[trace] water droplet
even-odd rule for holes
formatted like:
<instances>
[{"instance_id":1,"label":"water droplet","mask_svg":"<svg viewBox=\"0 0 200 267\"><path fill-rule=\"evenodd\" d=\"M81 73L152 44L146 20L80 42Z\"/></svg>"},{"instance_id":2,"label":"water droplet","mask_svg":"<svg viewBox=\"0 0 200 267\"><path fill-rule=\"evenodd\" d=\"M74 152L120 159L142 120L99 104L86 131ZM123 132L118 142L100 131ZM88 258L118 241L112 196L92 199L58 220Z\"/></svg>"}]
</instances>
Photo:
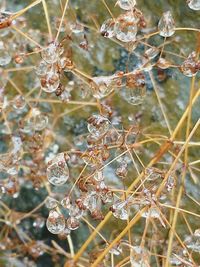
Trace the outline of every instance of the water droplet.
<instances>
[{"instance_id":1,"label":"water droplet","mask_svg":"<svg viewBox=\"0 0 200 267\"><path fill-rule=\"evenodd\" d=\"M116 38L121 41L124 42L129 42L134 41L136 40L137 30L137 20L132 12L128 12L126 13L121 15L117 18L116 23L114 29Z\"/></svg>"},{"instance_id":2,"label":"water droplet","mask_svg":"<svg viewBox=\"0 0 200 267\"><path fill-rule=\"evenodd\" d=\"M188 2L188 6L193 10L200 10L200 0L189 0Z\"/></svg>"},{"instance_id":3,"label":"water droplet","mask_svg":"<svg viewBox=\"0 0 200 267\"><path fill-rule=\"evenodd\" d=\"M109 123L108 119L100 115L92 115L88 120L88 130L94 138L98 139L102 137L108 131L109 127Z\"/></svg>"},{"instance_id":4,"label":"water droplet","mask_svg":"<svg viewBox=\"0 0 200 267\"><path fill-rule=\"evenodd\" d=\"M55 210L52 210L49 212L49 216L46 222L47 229L53 234L58 234L62 232L65 228L65 219L63 215Z\"/></svg>"},{"instance_id":5,"label":"water droplet","mask_svg":"<svg viewBox=\"0 0 200 267\"><path fill-rule=\"evenodd\" d=\"M168 37L172 36L175 32L175 22L172 16L172 13L169 11L165 12L164 12L158 24L158 26L159 34L164 37Z\"/></svg>"},{"instance_id":6,"label":"water droplet","mask_svg":"<svg viewBox=\"0 0 200 267\"><path fill-rule=\"evenodd\" d=\"M118 4L121 9L125 10L129 10L133 9L136 4L136 0L118 0L117 4Z\"/></svg>"},{"instance_id":7,"label":"water droplet","mask_svg":"<svg viewBox=\"0 0 200 267\"><path fill-rule=\"evenodd\" d=\"M102 35L103 36L107 38L111 38L114 37L114 29L115 23L113 19L107 19L102 25L100 29L100 31Z\"/></svg>"},{"instance_id":8,"label":"water droplet","mask_svg":"<svg viewBox=\"0 0 200 267\"><path fill-rule=\"evenodd\" d=\"M50 163L50 164L47 169L47 176L50 183L56 186L63 185L68 180L69 176L69 170L66 161L66 157L64 153L59 153Z\"/></svg>"},{"instance_id":9,"label":"water droplet","mask_svg":"<svg viewBox=\"0 0 200 267\"><path fill-rule=\"evenodd\" d=\"M0 42L0 66L4 66L9 64L10 63L12 58L11 57L7 50L6 49L6 48L3 42L1 40Z\"/></svg>"}]
</instances>

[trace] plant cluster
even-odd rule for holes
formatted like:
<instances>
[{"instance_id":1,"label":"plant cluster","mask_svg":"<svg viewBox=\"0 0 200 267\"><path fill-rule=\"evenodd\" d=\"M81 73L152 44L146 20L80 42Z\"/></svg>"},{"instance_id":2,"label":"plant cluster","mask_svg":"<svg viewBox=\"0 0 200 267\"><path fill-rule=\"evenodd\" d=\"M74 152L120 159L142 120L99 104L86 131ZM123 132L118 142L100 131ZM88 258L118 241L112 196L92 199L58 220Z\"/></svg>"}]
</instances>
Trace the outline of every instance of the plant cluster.
<instances>
[{"instance_id":1,"label":"plant cluster","mask_svg":"<svg viewBox=\"0 0 200 267\"><path fill-rule=\"evenodd\" d=\"M130 266L136 267L163 266L199 266L200 258L199 200L189 191L188 187L199 188L199 141L200 125L198 101L200 95L199 82L200 60L200 30L195 27L178 27L172 11L165 11L159 19L157 25L152 25L150 18L140 7L140 0L96 1L90 5L101 5L104 21L79 9L80 1L58 0L35 0L15 13L7 12L7 1L2 3L0 15L0 153L0 260L3 266L18 266L19 262L25 266L40 266L40 258L47 254L54 266L60 266L58 262L62 259L64 267L75 266L111 267ZM164 85L178 76L189 92L186 106L177 118L171 90L163 92ZM199 15L200 0L189 0L182 3L185 7ZM42 10L44 21L37 21L36 26L31 24L31 16L34 9ZM32 190L30 202L34 204L27 210L23 196L23 190ZM193 49L185 47L184 39L187 34L191 36ZM46 227L49 232L44 239L41 233ZM60 15L56 14L51 6L57 9ZM49 260L44 261L43 266L47 266ZM102 62L107 66L103 71Z\"/></svg>"}]
</instances>

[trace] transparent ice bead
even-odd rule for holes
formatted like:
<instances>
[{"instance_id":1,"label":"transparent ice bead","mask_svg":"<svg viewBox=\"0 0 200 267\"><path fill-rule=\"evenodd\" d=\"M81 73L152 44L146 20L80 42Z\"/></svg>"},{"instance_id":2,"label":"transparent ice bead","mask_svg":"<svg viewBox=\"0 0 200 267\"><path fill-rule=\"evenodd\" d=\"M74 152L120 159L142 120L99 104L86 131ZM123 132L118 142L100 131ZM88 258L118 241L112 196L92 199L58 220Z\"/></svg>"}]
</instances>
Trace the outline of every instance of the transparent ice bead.
<instances>
[{"instance_id":1,"label":"transparent ice bead","mask_svg":"<svg viewBox=\"0 0 200 267\"><path fill-rule=\"evenodd\" d=\"M138 30L137 25L137 20L132 12L127 12L126 14L120 15L117 19L114 30L116 38L121 41L124 42L132 42L136 40L137 30Z\"/></svg>"},{"instance_id":2,"label":"transparent ice bead","mask_svg":"<svg viewBox=\"0 0 200 267\"><path fill-rule=\"evenodd\" d=\"M17 95L13 100L13 105L14 109L18 110L16 111L23 110L25 108L26 104L25 98L21 95Z\"/></svg>"},{"instance_id":3,"label":"transparent ice bead","mask_svg":"<svg viewBox=\"0 0 200 267\"><path fill-rule=\"evenodd\" d=\"M189 0L188 3L189 8L193 10L200 10L200 0Z\"/></svg>"},{"instance_id":4,"label":"transparent ice bead","mask_svg":"<svg viewBox=\"0 0 200 267\"><path fill-rule=\"evenodd\" d=\"M117 3L121 9L129 11L127 10L129 10L133 9L136 4L136 0L118 0Z\"/></svg>"},{"instance_id":5,"label":"transparent ice bead","mask_svg":"<svg viewBox=\"0 0 200 267\"><path fill-rule=\"evenodd\" d=\"M165 12L164 12L158 24L158 26L159 34L163 37L168 37L172 36L175 32L175 22L172 16L172 13L169 11Z\"/></svg>"},{"instance_id":6,"label":"transparent ice bead","mask_svg":"<svg viewBox=\"0 0 200 267\"><path fill-rule=\"evenodd\" d=\"M39 76L45 76L49 70L50 68L49 64L47 64L43 59L39 64L37 68L36 69L36 74Z\"/></svg>"},{"instance_id":7,"label":"transparent ice bead","mask_svg":"<svg viewBox=\"0 0 200 267\"><path fill-rule=\"evenodd\" d=\"M122 88L122 92L121 92L124 99L129 103L133 105L137 105L142 104L146 96L146 88L145 86L143 87L126 87Z\"/></svg>"},{"instance_id":8,"label":"transparent ice bead","mask_svg":"<svg viewBox=\"0 0 200 267\"><path fill-rule=\"evenodd\" d=\"M65 228L65 219L63 215L55 210L51 210L49 213L48 220L47 218L46 225L48 230L53 234L58 234L62 232Z\"/></svg>"},{"instance_id":9,"label":"transparent ice bead","mask_svg":"<svg viewBox=\"0 0 200 267\"><path fill-rule=\"evenodd\" d=\"M92 115L88 120L88 130L94 138L98 139L104 135L108 131L109 127L109 123L108 119L100 115Z\"/></svg>"},{"instance_id":10,"label":"transparent ice bead","mask_svg":"<svg viewBox=\"0 0 200 267\"><path fill-rule=\"evenodd\" d=\"M48 123L48 117L46 115L42 114L38 113L40 114L36 114L35 116L31 116L28 120L28 124L31 125L32 128L37 131L41 131L47 127Z\"/></svg>"},{"instance_id":11,"label":"transparent ice bead","mask_svg":"<svg viewBox=\"0 0 200 267\"><path fill-rule=\"evenodd\" d=\"M111 78L113 77L100 76L102 77L94 77L92 82L91 85L93 92L93 96L98 99L100 99L108 95L115 89L116 85L116 83L114 79Z\"/></svg>"},{"instance_id":12,"label":"transparent ice bead","mask_svg":"<svg viewBox=\"0 0 200 267\"><path fill-rule=\"evenodd\" d=\"M102 25L100 29L100 31L103 37L110 38L114 37L114 29L115 23L113 19L107 19Z\"/></svg>"},{"instance_id":13,"label":"transparent ice bead","mask_svg":"<svg viewBox=\"0 0 200 267\"><path fill-rule=\"evenodd\" d=\"M9 64L10 63L12 58L11 57L8 51L7 51L5 46L3 42L1 40L0 42L0 66L4 66Z\"/></svg>"},{"instance_id":14,"label":"transparent ice bead","mask_svg":"<svg viewBox=\"0 0 200 267\"><path fill-rule=\"evenodd\" d=\"M147 267L151 266L149 264L149 255L148 251L144 248L139 246L132 246L131 249L130 254L130 258L131 266L138 267Z\"/></svg>"},{"instance_id":15,"label":"transparent ice bead","mask_svg":"<svg viewBox=\"0 0 200 267\"><path fill-rule=\"evenodd\" d=\"M49 196L46 198L45 205L48 209L55 209L56 208L58 204L56 200L56 199L53 198Z\"/></svg>"},{"instance_id":16,"label":"transparent ice bead","mask_svg":"<svg viewBox=\"0 0 200 267\"><path fill-rule=\"evenodd\" d=\"M197 61L197 56L196 52L192 51L194 52L190 53L186 60L184 61L180 67L181 72L186 76L188 77L192 77L196 75L199 69L199 64L200 64L198 60Z\"/></svg>"},{"instance_id":17,"label":"transparent ice bead","mask_svg":"<svg viewBox=\"0 0 200 267\"><path fill-rule=\"evenodd\" d=\"M52 160L51 160L47 169L47 177L50 183L56 186L63 185L68 180L69 176L69 170L66 161L65 155L64 153L60 153Z\"/></svg>"},{"instance_id":18,"label":"transparent ice bead","mask_svg":"<svg viewBox=\"0 0 200 267\"><path fill-rule=\"evenodd\" d=\"M71 230L75 230L79 228L80 224L78 219L74 217L69 217L67 220L67 228Z\"/></svg>"},{"instance_id":19,"label":"transparent ice bead","mask_svg":"<svg viewBox=\"0 0 200 267\"><path fill-rule=\"evenodd\" d=\"M42 55L43 60L49 64L53 64L54 63L58 60L59 56L58 49L57 45L55 43L51 43L51 44L41 52L41 57Z\"/></svg>"},{"instance_id":20,"label":"transparent ice bead","mask_svg":"<svg viewBox=\"0 0 200 267\"><path fill-rule=\"evenodd\" d=\"M41 82L41 86L42 90L48 93L52 93L56 91L60 84L60 78L58 73L52 68L47 74L46 76L42 78Z\"/></svg>"}]
</instances>

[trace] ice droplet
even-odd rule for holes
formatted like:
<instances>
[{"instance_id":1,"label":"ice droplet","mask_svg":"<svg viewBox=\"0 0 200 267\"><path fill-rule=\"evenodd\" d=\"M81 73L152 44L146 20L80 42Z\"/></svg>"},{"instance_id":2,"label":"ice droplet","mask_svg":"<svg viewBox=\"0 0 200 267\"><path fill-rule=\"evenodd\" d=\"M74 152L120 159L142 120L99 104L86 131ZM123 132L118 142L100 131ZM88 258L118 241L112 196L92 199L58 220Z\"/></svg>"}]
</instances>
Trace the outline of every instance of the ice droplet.
<instances>
[{"instance_id":1,"label":"ice droplet","mask_svg":"<svg viewBox=\"0 0 200 267\"><path fill-rule=\"evenodd\" d=\"M189 8L191 8L193 10L200 10L200 0L189 0L188 3Z\"/></svg>"},{"instance_id":2,"label":"ice droplet","mask_svg":"<svg viewBox=\"0 0 200 267\"><path fill-rule=\"evenodd\" d=\"M11 57L7 50L6 49L6 48L3 42L1 40L0 43L0 66L3 66L8 65L11 61Z\"/></svg>"},{"instance_id":3,"label":"ice droplet","mask_svg":"<svg viewBox=\"0 0 200 267\"><path fill-rule=\"evenodd\" d=\"M135 41L137 33L137 19L132 12L127 12L124 14L120 15L117 19L114 30L115 31L115 35L117 39L123 42L128 42Z\"/></svg>"},{"instance_id":4,"label":"ice droplet","mask_svg":"<svg viewBox=\"0 0 200 267\"><path fill-rule=\"evenodd\" d=\"M88 130L94 138L99 139L101 137L108 131L109 127L109 123L108 119L100 115L92 115L88 120Z\"/></svg>"},{"instance_id":5,"label":"ice droplet","mask_svg":"<svg viewBox=\"0 0 200 267\"><path fill-rule=\"evenodd\" d=\"M107 19L102 25L100 29L100 31L103 37L110 38L112 38L114 35L114 29L115 23L113 19Z\"/></svg>"},{"instance_id":6,"label":"ice droplet","mask_svg":"<svg viewBox=\"0 0 200 267\"><path fill-rule=\"evenodd\" d=\"M158 26L159 34L163 37L168 37L172 36L175 32L175 22L172 16L172 13L169 11L165 12L164 12L158 24Z\"/></svg>"},{"instance_id":7,"label":"ice droplet","mask_svg":"<svg viewBox=\"0 0 200 267\"><path fill-rule=\"evenodd\" d=\"M52 210L49 212L49 216L46 222L47 229L53 234L58 234L62 232L65 228L65 219L63 215L55 210Z\"/></svg>"},{"instance_id":8,"label":"ice droplet","mask_svg":"<svg viewBox=\"0 0 200 267\"><path fill-rule=\"evenodd\" d=\"M136 0L118 0L117 4L118 4L121 9L125 10L129 10L133 9L133 8L136 4Z\"/></svg>"},{"instance_id":9,"label":"ice droplet","mask_svg":"<svg viewBox=\"0 0 200 267\"><path fill-rule=\"evenodd\" d=\"M50 183L56 186L62 185L68 180L69 176L69 170L66 161L66 157L64 153L60 153L52 160L51 160L47 169L47 176Z\"/></svg>"},{"instance_id":10,"label":"ice droplet","mask_svg":"<svg viewBox=\"0 0 200 267\"><path fill-rule=\"evenodd\" d=\"M51 64L55 63L58 59L59 57L58 48L55 43L51 43L50 45L41 52L41 57L42 55L43 60L49 64Z\"/></svg>"}]
</instances>

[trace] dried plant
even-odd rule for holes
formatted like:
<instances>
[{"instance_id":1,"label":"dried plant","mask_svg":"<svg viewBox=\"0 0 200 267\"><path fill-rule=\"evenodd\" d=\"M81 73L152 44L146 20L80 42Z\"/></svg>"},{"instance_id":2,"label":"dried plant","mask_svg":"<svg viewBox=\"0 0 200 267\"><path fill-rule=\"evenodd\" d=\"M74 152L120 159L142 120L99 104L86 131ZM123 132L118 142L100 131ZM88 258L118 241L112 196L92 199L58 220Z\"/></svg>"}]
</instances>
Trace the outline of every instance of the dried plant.
<instances>
[{"instance_id":1,"label":"dried plant","mask_svg":"<svg viewBox=\"0 0 200 267\"><path fill-rule=\"evenodd\" d=\"M0 266L46 266L115 267L130 266L137 267L164 266L200 266L200 243L199 182L200 162L199 158L200 114L199 106L200 30L192 19L192 26L179 26L173 11L160 10L161 17L155 15L142 1L131 0L105 1L33 0L20 2L19 10L15 11L17 4L1 1L0 10L0 149ZM200 0L187 0L178 4L189 13L199 15Z\"/></svg>"}]
</instances>

